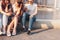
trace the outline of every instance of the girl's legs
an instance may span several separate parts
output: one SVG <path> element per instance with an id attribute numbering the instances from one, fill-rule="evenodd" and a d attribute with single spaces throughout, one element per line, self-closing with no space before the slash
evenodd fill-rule
<path id="1" fill-rule="evenodd" d="M 25 29 L 26 19 L 26 13 L 24 13 L 22 19 L 22 24 L 24 29 Z"/>
<path id="2" fill-rule="evenodd" d="M 3 16 L 3 34 L 6 34 L 6 28 L 8 21 L 8 16 L 4 15 Z"/>
<path id="3" fill-rule="evenodd" d="M 8 26 L 7 32 L 7 36 L 11 36 L 10 30 L 13 26 L 14 25 L 13 31 L 12 35 L 16 35 L 16 31 L 17 23 L 18 19 L 17 21 L 17 17 L 14 17 L 14 18 Z"/>
<path id="4" fill-rule="evenodd" d="M 2 15 L 0 13 L 0 35 L 2 34 L 2 30 L 1 32 L 2 26 Z"/>
<path id="5" fill-rule="evenodd" d="M 16 29 L 18 21 L 18 18 L 16 16 L 14 19 L 14 26 L 13 30 L 12 35 L 16 35 Z"/>
<path id="6" fill-rule="evenodd" d="M 7 36 L 11 36 L 10 29 L 13 27 L 14 23 L 14 18 L 8 26 L 7 31 Z"/>
<path id="7" fill-rule="evenodd" d="M 28 32 L 26 33 L 30 34 L 31 30 L 36 19 L 36 17 L 34 16 L 31 18 L 29 18 L 29 23 Z"/>
<path id="8" fill-rule="evenodd" d="M 0 18 L 0 35 L 2 34 L 2 30 L 1 32 L 2 26 L 2 22 Z"/>

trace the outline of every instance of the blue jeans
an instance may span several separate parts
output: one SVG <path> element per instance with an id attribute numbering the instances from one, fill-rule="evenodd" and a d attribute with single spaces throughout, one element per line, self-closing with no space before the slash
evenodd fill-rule
<path id="1" fill-rule="evenodd" d="M 29 18 L 30 15 L 28 13 L 24 13 L 22 19 L 22 23 L 24 27 L 26 23 L 26 21 L 30 20 L 29 21 L 29 29 L 32 29 L 33 23 L 35 22 L 36 18 L 34 15 L 32 18 Z"/>
<path id="2" fill-rule="evenodd" d="M 2 18 L 3 16 L 0 12 L 0 28 L 2 28 Z"/>

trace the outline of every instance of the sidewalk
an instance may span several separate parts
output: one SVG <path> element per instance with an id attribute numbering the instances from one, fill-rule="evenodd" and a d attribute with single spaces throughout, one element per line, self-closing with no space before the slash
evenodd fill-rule
<path id="1" fill-rule="evenodd" d="M 60 40 L 60 29 L 51 29 L 47 30 L 43 29 L 38 29 L 33 31 L 32 30 L 32 35 L 27 35 L 25 31 L 25 33 L 21 33 L 15 36 L 10 37 L 4 36 L 0 36 L 0 40 Z"/>

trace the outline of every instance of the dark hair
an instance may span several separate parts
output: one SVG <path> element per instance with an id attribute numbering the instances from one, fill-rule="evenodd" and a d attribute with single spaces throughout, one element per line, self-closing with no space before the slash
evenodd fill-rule
<path id="1" fill-rule="evenodd" d="M 23 6 L 23 2 L 21 0 L 16 3 L 18 3 L 18 7 L 20 7 L 21 3 Z"/>
<path id="2" fill-rule="evenodd" d="M 23 0 L 20 0 L 20 2 L 23 2 Z"/>
<path id="3" fill-rule="evenodd" d="M 5 4 L 1 3 L 3 4 L 1 6 L 3 11 L 5 11 L 6 6 L 6 2 Z M 8 8 L 8 10 L 11 6 L 10 0 L 7 0 L 6 1 L 8 1 L 9 3 Z M 2 2 L 4 2 L 6 0 L 2 0 L 4 1 Z"/>
<path id="4" fill-rule="evenodd" d="M 2 10 L 4 10 L 6 6 L 5 1 L 6 0 L 2 0 L 2 4 L 1 2 L 2 6 L 1 4 Z"/>
<path id="5" fill-rule="evenodd" d="M 6 0 L 1 0 L 4 1 Z"/>
<path id="6" fill-rule="evenodd" d="M 2 4 L 5 4 L 5 0 L 2 0 Z"/>
<path id="7" fill-rule="evenodd" d="M 5 0 L 8 1 L 10 4 L 10 0 Z"/>
<path id="8" fill-rule="evenodd" d="M 21 7 L 20 13 L 20 17 L 22 14 L 21 12 L 25 10 L 22 9 L 24 9 L 24 5 L 22 0 L 21 0 L 16 3 L 18 3 L 18 7 Z"/>

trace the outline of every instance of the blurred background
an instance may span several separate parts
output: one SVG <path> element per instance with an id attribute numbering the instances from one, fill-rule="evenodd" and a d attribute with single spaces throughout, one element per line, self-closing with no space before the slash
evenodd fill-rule
<path id="1" fill-rule="evenodd" d="M 60 0 L 34 0 L 34 2 L 38 4 L 38 11 L 37 20 L 42 20 L 40 19 L 47 20 L 53 20 L 60 19 Z M 16 0 L 11 0 L 12 5 Z M 24 0 L 24 4 L 26 1 L 28 0 Z"/>

